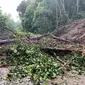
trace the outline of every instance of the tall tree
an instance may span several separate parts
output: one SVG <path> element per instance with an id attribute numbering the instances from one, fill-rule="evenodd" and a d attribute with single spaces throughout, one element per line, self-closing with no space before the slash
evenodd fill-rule
<path id="1" fill-rule="evenodd" d="M 25 0 L 21 2 L 17 8 L 17 10 L 19 14 L 19 15 L 21 19 L 24 15 L 26 8 L 30 3 L 30 0 L 26 1 Z"/>
<path id="2" fill-rule="evenodd" d="M 85 0 L 25 0 L 27 1 L 22 1 L 18 7 L 17 10 L 19 13 L 22 23 L 23 29 L 26 31 L 37 33 L 44 33 L 51 32 L 57 28 L 57 29 L 61 26 L 66 25 L 64 24 L 70 23 L 68 22 L 76 19 L 80 19 L 85 17 L 84 14 L 85 16 Z"/>
<path id="3" fill-rule="evenodd" d="M 79 0 L 77 0 L 77 5 L 76 3 L 77 7 L 77 15 L 79 11 Z"/>
<path id="4" fill-rule="evenodd" d="M 3 12 L 0 12 L 0 34 L 3 34 L 4 30 L 7 28 L 6 21 L 7 20 L 5 16 L 1 13 Z"/>

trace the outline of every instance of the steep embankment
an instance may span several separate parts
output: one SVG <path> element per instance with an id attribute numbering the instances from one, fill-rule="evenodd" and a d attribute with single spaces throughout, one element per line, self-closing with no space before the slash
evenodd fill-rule
<path id="1" fill-rule="evenodd" d="M 62 27 L 61 29 L 60 27 L 61 30 L 57 32 L 55 32 L 55 35 L 58 37 L 68 40 L 72 41 L 76 43 L 85 44 L 85 19 L 81 19 L 83 20 L 77 20 L 70 24 Z"/>

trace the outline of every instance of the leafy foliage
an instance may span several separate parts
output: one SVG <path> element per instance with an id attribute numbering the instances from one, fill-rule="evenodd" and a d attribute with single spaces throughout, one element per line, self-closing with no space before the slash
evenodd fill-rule
<path id="1" fill-rule="evenodd" d="M 35 33 L 42 33 L 40 34 L 51 32 L 55 30 L 57 27 L 57 29 L 62 26 L 69 23 L 69 22 L 74 20 L 79 19 L 85 18 L 84 14 L 85 10 L 84 4 L 85 6 L 85 2 L 84 0 L 80 1 L 82 0 L 52 0 L 54 1 L 50 0 L 28 0 L 26 1 L 22 1 L 18 7 L 17 8 L 17 12 L 18 10 L 22 23 L 22 24 L 24 31 L 27 31 Z"/>
<path id="2" fill-rule="evenodd" d="M 22 21 L 22 25 L 24 30 L 27 31 L 35 33 L 41 33 L 41 35 L 44 31 L 44 33 L 51 32 L 56 28 L 55 22 L 56 24 L 55 14 L 57 14 L 53 12 L 54 10 L 52 12 L 51 8 L 47 8 L 51 6 L 48 6 L 51 4 L 51 0 L 50 2 L 42 0 L 36 0 L 34 1 L 33 1 L 26 7 Z M 52 6 L 54 6 L 53 3 Z"/>
<path id="3" fill-rule="evenodd" d="M 35 83 L 39 83 L 47 79 L 51 79 L 56 77 L 58 75 L 62 74 L 62 69 L 60 68 L 60 64 L 57 63 L 54 59 L 55 58 L 50 57 L 47 55 L 41 52 L 40 49 L 39 49 L 35 46 L 30 46 L 23 43 L 19 43 L 18 45 L 13 46 L 13 47 L 10 52 L 11 56 L 7 59 L 7 64 L 14 66 L 12 67 L 14 68 L 10 71 L 11 73 L 12 74 L 8 74 L 8 78 L 10 79 L 11 78 L 15 79 L 18 78 L 22 78 L 27 76 L 31 76 L 30 77 L 34 82 Z"/>
<path id="4" fill-rule="evenodd" d="M 14 32 L 18 26 L 17 22 L 16 24 L 15 22 L 11 17 L 10 13 L 9 15 L 4 13 L 3 14 L 1 10 L 0 12 L 0 34 L 2 34 L 8 31 L 7 30 L 9 30 L 9 31 Z"/>
<path id="5" fill-rule="evenodd" d="M 85 72 L 85 57 L 84 56 L 80 56 L 76 54 L 77 55 L 74 55 L 73 59 L 72 57 L 72 62 L 70 64 L 74 70 L 75 70 L 79 73 L 77 74 L 81 74 Z"/>
<path id="6" fill-rule="evenodd" d="M 0 34 L 2 34 L 7 27 L 6 22 L 6 18 L 0 11 Z"/>
<path id="7" fill-rule="evenodd" d="M 32 81 L 33 79 L 33 82 L 37 85 L 42 85 L 41 83 L 47 79 L 53 79 L 57 77 L 59 75 L 63 75 L 65 72 L 70 71 L 74 71 L 79 74 L 85 73 L 85 57 L 82 56 L 78 54 L 75 54 L 74 52 L 71 54 L 66 55 L 66 54 L 63 55 L 61 54 L 58 56 L 54 54 L 53 57 L 50 56 L 40 51 L 39 47 L 38 47 L 34 45 L 26 45 L 28 44 L 21 42 L 16 43 L 18 44 L 13 45 L 13 47 L 8 51 L 10 52 L 8 52 L 10 56 L 2 63 L 0 64 L 11 65 L 12 67 L 12 69 L 11 69 L 9 74 L 8 74 L 7 78 L 11 80 L 12 79 L 19 79 L 29 76 Z"/>

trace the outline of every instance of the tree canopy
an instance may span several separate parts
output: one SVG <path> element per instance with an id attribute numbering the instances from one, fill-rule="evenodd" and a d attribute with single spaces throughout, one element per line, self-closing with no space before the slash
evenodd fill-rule
<path id="1" fill-rule="evenodd" d="M 0 10 L 0 34 L 2 34 L 7 27 L 6 22 L 7 19 L 6 18 L 2 13 Z"/>
<path id="2" fill-rule="evenodd" d="M 18 22 L 17 24 L 12 18 L 10 14 L 6 14 L 2 12 L 2 9 L 0 12 L 0 34 L 4 34 L 3 33 L 7 31 L 5 30 L 15 31 L 18 26 Z"/>
<path id="3" fill-rule="evenodd" d="M 78 19 L 84 18 L 85 12 L 85 0 L 23 0 L 17 8 L 17 10 L 21 19 L 23 28 L 25 32 L 26 31 L 35 33 L 46 33 L 51 32 L 57 28 L 66 24 L 73 20 Z"/>

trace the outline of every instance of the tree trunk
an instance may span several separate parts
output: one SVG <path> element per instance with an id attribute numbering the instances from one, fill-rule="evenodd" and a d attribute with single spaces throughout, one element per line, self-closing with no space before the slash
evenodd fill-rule
<path id="1" fill-rule="evenodd" d="M 9 39 L 7 40 L 0 40 L 0 45 L 9 44 L 14 42 L 16 40 L 14 39 Z"/>
<path id="2" fill-rule="evenodd" d="M 56 29 L 58 29 L 58 24 L 59 20 L 58 22 L 59 12 L 58 1 L 54 2 L 56 3 Z"/>
<path id="3" fill-rule="evenodd" d="M 69 18 L 65 8 L 65 0 L 62 0 L 62 2 L 63 10 L 65 15 L 68 19 L 69 21 Z"/>
<path id="4" fill-rule="evenodd" d="M 79 0 L 77 0 L 77 4 L 76 2 L 77 8 L 77 15 L 79 11 Z"/>

